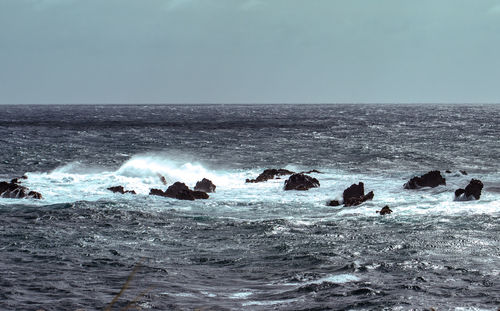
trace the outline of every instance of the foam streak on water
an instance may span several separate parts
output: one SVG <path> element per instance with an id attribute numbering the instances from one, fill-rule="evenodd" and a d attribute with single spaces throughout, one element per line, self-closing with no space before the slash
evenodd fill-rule
<path id="1" fill-rule="evenodd" d="M 119 290 L 136 263 L 143 257 L 142 266 L 116 308 L 120 309 L 141 292 L 150 289 L 138 302 L 142 310 L 193 309 L 265 310 L 348 309 L 441 309 L 494 310 L 500 306 L 500 231 L 499 106 L 434 105 L 427 106 L 376 105 L 240 106 L 207 105 L 203 106 L 8 106 L 0 117 L 1 177 L 5 180 L 26 174 L 22 184 L 43 194 L 43 201 L 0 199 L 0 310 L 48 310 L 103 309 Z M 244 183 L 246 178 L 254 178 L 265 168 L 285 168 L 295 171 L 318 169 L 323 173 L 312 173 L 322 186 L 305 192 L 283 191 L 284 178 L 257 184 Z M 150 188 L 165 188 L 158 175 L 164 176 L 170 185 L 177 180 L 190 186 L 207 177 L 218 186 L 208 200 L 182 201 L 148 195 Z M 341 198 L 344 188 L 363 180 L 366 191 L 374 190 L 375 199 L 356 207 L 327 207 L 326 201 Z M 401 187 L 408 179 L 434 169 L 442 170 L 447 185 L 409 192 Z M 480 201 L 458 202 L 452 197 L 455 189 L 465 187 L 471 178 L 481 179 L 485 186 Z M 138 195 L 113 194 L 105 188 L 120 185 Z M 375 211 L 388 204 L 395 213 L 381 218 Z"/>

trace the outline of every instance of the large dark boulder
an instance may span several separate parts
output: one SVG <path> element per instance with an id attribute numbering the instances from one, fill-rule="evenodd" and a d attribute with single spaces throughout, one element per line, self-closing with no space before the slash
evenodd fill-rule
<path id="1" fill-rule="evenodd" d="M 165 190 L 166 196 L 174 198 L 181 192 L 184 191 L 190 191 L 190 190 L 186 184 L 179 182 L 175 182 L 175 183 L 168 187 L 166 191 Z"/>
<path id="2" fill-rule="evenodd" d="M 135 194 L 137 193 L 133 190 L 125 190 L 123 186 L 113 186 L 106 189 L 114 193 L 119 193 L 124 194 L 128 193 L 136 195 Z"/>
<path id="3" fill-rule="evenodd" d="M 204 192 L 209 193 L 215 192 L 216 188 L 216 187 L 209 179 L 203 178 L 202 180 L 197 182 L 194 188 L 195 191 L 200 191 Z"/>
<path id="4" fill-rule="evenodd" d="M 159 189 L 151 189 L 149 194 L 154 195 L 172 198 L 183 200 L 207 199 L 209 199 L 209 195 L 202 191 L 194 191 L 188 188 L 185 184 L 180 182 L 177 182 L 172 185 L 168 187 L 166 191 L 163 191 Z"/>
<path id="5" fill-rule="evenodd" d="M 255 179 L 246 179 L 247 184 L 248 183 L 253 183 L 264 182 L 268 180 L 273 179 L 278 176 L 283 176 L 290 175 L 294 174 L 294 172 L 284 169 L 267 169 L 262 173 Z"/>
<path id="6" fill-rule="evenodd" d="M 368 200 L 372 200 L 374 196 L 374 195 L 373 191 L 372 191 L 365 195 L 364 192 L 364 186 L 363 182 L 359 182 L 358 184 L 352 184 L 351 186 L 344 190 L 343 195 L 344 206 L 348 207 L 349 206 L 355 206 L 359 205 Z"/>
<path id="7" fill-rule="evenodd" d="M 458 200 L 479 200 L 481 195 L 481 192 L 483 188 L 483 184 L 480 180 L 474 179 L 472 179 L 469 183 L 465 188 L 466 189 L 457 189 L 455 192 L 455 199 Z"/>
<path id="8" fill-rule="evenodd" d="M 444 177 L 441 175 L 440 171 L 431 171 L 419 177 L 414 177 L 404 184 L 404 189 L 418 189 L 424 187 L 436 187 L 440 185 L 446 185 L 446 181 Z"/>
<path id="9" fill-rule="evenodd" d="M 343 195 L 343 200 L 345 201 L 350 198 L 356 198 L 364 195 L 364 184 L 363 182 L 359 182 L 359 184 L 352 184 L 351 186 L 344 190 Z"/>
<path id="10" fill-rule="evenodd" d="M 39 193 L 34 191 L 30 191 L 27 187 L 22 186 L 15 182 L 0 182 L 0 197 L 7 198 L 17 198 L 15 199 L 25 198 L 42 199 L 42 195 Z"/>
<path id="11" fill-rule="evenodd" d="M 293 175 L 289 177 L 290 178 L 286 180 L 284 184 L 284 190 L 298 190 L 303 191 L 308 190 L 311 188 L 319 187 L 320 185 L 319 181 L 315 178 L 302 174 L 293 174 Z"/>

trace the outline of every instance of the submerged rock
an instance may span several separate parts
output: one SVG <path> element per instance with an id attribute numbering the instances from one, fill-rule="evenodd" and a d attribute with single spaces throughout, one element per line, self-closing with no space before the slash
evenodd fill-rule
<path id="1" fill-rule="evenodd" d="M 391 214 L 393 211 L 388 207 L 390 206 L 385 205 L 387 206 L 385 206 L 379 211 L 375 211 L 381 215 Z"/>
<path id="2" fill-rule="evenodd" d="M 208 193 L 212 193 L 215 192 L 216 188 L 216 187 L 209 179 L 203 178 L 202 180 L 197 182 L 194 188 L 195 191 L 200 191 Z"/>
<path id="3" fill-rule="evenodd" d="M 315 178 L 302 174 L 294 174 L 287 179 L 284 184 L 284 190 L 288 191 L 289 190 L 298 190 L 303 191 L 308 190 L 311 188 L 319 187 L 320 185 L 319 181 Z"/>
<path id="4" fill-rule="evenodd" d="M 172 198 L 183 200 L 207 199 L 210 198 L 208 194 L 202 191 L 194 191 L 188 188 L 185 184 L 180 182 L 177 182 L 172 185 L 168 187 L 166 191 L 163 191 L 159 189 L 151 189 L 149 194 L 154 195 Z"/>
<path id="5" fill-rule="evenodd" d="M 475 179 L 471 179 L 471 180 L 467 186 L 463 189 L 457 189 L 455 192 L 455 200 L 479 200 L 480 198 L 483 187 L 483 183 L 479 180 Z"/>
<path id="6" fill-rule="evenodd" d="M 115 186 L 107 188 L 107 190 L 112 191 L 114 193 L 119 193 L 124 194 L 128 193 L 136 195 L 135 194 L 137 193 L 133 190 L 125 190 L 123 186 Z"/>
<path id="7" fill-rule="evenodd" d="M 411 178 L 408 182 L 403 185 L 404 189 L 418 189 L 424 187 L 436 187 L 440 185 L 446 185 L 446 181 L 439 171 L 435 170 L 437 171 L 431 171 L 419 177 L 415 177 Z"/>
<path id="8" fill-rule="evenodd" d="M 327 205 L 328 206 L 337 207 L 335 206 L 339 206 L 342 204 L 337 200 L 332 200 L 328 202 Z"/>
<path id="9" fill-rule="evenodd" d="M 267 169 L 262 173 L 255 179 L 246 179 L 247 184 L 248 183 L 253 183 L 264 182 L 268 180 L 273 179 L 278 176 L 283 176 L 290 175 L 294 174 L 294 172 L 284 169 Z"/>
<path id="10" fill-rule="evenodd" d="M 42 195 L 38 192 L 34 191 L 31 191 L 26 187 L 19 185 L 16 180 L 16 182 L 0 182 L 0 197 L 7 198 L 13 198 L 18 199 L 25 198 L 42 199 Z"/>
<path id="11" fill-rule="evenodd" d="M 367 194 L 365 196 L 364 191 L 364 186 L 363 182 L 359 182 L 358 184 L 353 184 L 348 188 L 344 190 L 343 194 L 344 206 L 348 207 L 349 206 L 356 206 L 361 204 L 366 201 L 371 200 L 373 199 L 374 195 L 373 191 L 371 191 Z"/>

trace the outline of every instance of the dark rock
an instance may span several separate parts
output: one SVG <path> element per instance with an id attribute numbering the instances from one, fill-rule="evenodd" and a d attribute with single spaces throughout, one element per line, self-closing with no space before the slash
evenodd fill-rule
<path id="1" fill-rule="evenodd" d="M 419 177 L 414 177 L 404 184 L 404 189 L 418 189 L 424 187 L 436 187 L 440 185 L 446 185 L 446 181 L 444 177 L 443 178 L 440 172 L 441 171 L 431 171 Z"/>
<path id="2" fill-rule="evenodd" d="M 460 170 L 459 172 L 463 175 L 468 175 L 468 173 L 464 170 Z"/>
<path id="3" fill-rule="evenodd" d="M 385 206 L 379 211 L 376 212 L 379 213 L 381 215 L 391 214 L 393 211 L 388 207 L 390 206 L 385 205 L 387 206 Z"/>
<path id="4" fill-rule="evenodd" d="M 453 173 L 449 170 L 444 171 L 449 174 L 451 173 Z"/>
<path id="5" fill-rule="evenodd" d="M 153 195 L 167 197 L 166 193 L 160 189 L 150 189 L 150 191 L 149 195 Z"/>
<path id="6" fill-rule="evenodd" d="M 483 184 L 480 180 L 474 179 L 472 179 L 469 183 L 465 188 L 466 189 L 458 189 L 455 191 L 455 195 L 456 199 L 461 200 L 479 200 L 481 195 L 481 192 L 483 188 Z"/>
<path id="7" fill-rule="evenodd" d="M 163 191 L 159 189 L 150 189 L 150 195 L 155 195 L 183 200 L 208 199 L 210 197 L 205 192 L 199 191 L 194 191 L 189 189 L 185 184 L 180 182 L 177 182 L 172 185 L 168 187 L 166 191 Z"/>
<path id="8" fill-rule="evenodd" d="M 115 186 L 107 188 L 107 190 L 112 191 L 114 193 L 119 193 L 124 194 L 128 193 L 132 194 L 136 194 L 137 193 L 133 190 L 125 190 L 123 186 Z"/>
<path id="9" fill-rule="evenodd" d="M 274 179 L 276 176 L 280 176 L 291 175 L 295 173 L 284 169 L 267 169 L 262 173 L 255 179 L 247 179 L 246 182 L 249 183 L 255 183 L 262 182 L 266 181 L 270 179 Z"/>
<path id="10" fill-rule="evenodd" d="M 455 192 L 455 197 L 458 197 L 465 193 L 465 189 L 459 188 L 461 189 L 457 189 Z"/>
<path id="11" fill-rule="evenodd" d="M 181 192 L 182 191 L 190 191 L 188 187 L 188 186 L 183 183 L 179 182 L 175 182 L 175 183 L 168 187 L 166 191 L 165 190 L 166 196 L 173 198 L 176 198 L 177 194 Z"/>
<path id="12" fill-rule="evenodd" d="M 374 195 L 373 191 L 370 191 L 368 194 L 357 197 L 352 197 L 345 200 L 344 201 L 344 206 L 348 207 L 351 206 L 356 206 L 361 204 L 366 201 L 371 200 L 373 199 Z"/>
<path id="13" fill-rule="evenodd" d="M 21 183 L 21 179 L 24 179 L 25 180 L 29 178 L 25 175 L 22 176 L 17 178 L 12 179 L 10 182 L 10 183 L 17 184 Z"/>
<path id="14" fill-rule="evenodd" d="M 42 199 L 42 195 L 39 192 L 31 191 L 29 192 L 27 197 L 35 199 Z"/>
<path id="15" fill-rule="evenodd" d="M 340 202 L 337 200 L 332 200 L 330 201 L 329 201 L 327 205 L 330 206 L 337 207 L 335 206 L 340 206 Z"/>
<path id="16" fill-rule="evenodd" d="M 349 199 L 352 198 L 356 198 L 360 197 L 364 195 L 364 186 L 363 182 L 359 182 L 359 184 L 353 184 L 348 188 L 344 190 L 343 194 L 343 198 L 344 202 Z"/>
<path id="17" fill-rule="evenodd" d="M 209 196 L 206 192 L 202 191 L 192 191 L 192 195 L 193 195 L 195 199 L 208 199 L 209 197 Z"/>
<path id="18" fill-rule="evenodd" d="M 193 196 L 193 191 L 192 191 L 188 189 L 181 189 L 176 193 L 175 198 L 181 200 L 190 200 L 194 201 L 195 199 L 194 194 Z M 168 190 L 167 191 L 168 193 Z"/>
<path id="19" fill-rule="evenodd" d="M 373 191 L 372 191 L 365 195 L 364 192 L 364 185 L 361 181 L 357 184 L 353 184 L 348 188 L 344 190 L 343 194 L 344 206 L 355 206 L 359 205 L 368 200 L 372 200 L 374 196 L 374 195 Z"/>
<path id="20" fill-rule="evenodd" d="M 33 191 L 29 191 L 29 189 L 16 183 L 10 182 L 11 183 L 5 182 L 0 182 L 0 197 L 7 198 L 17 198 L 15 199 L 25 198 L 42 199 L 42 195 L 40 193 Z"/>
<path id="21" fill-rule="evenodd" d="M 319 181 L 316 179 L 307 175 L 301 174 L 294 174 L 291 176 L 285 181 L 284 186 L 284 190 L 299 190 L 303 191 L 308 190 L 311 188 L 319 187 L 320 185 Z"/>
<path id="22" fill-rule="evenodd" d="M 194 188 L 195 191 L 200 191 L 204 192 L 209 193 L 215 192 L 216 188 L 216 187 L 209 179 L 203 178 L 202 180 L 197 182 Z"/>

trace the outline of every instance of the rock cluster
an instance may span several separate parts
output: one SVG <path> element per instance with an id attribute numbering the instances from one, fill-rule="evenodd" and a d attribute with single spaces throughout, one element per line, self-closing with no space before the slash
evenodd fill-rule
<path id="1" fill-rule="evenodd" d="M 23 186 L 19 184 L 19 179 L 25 179 L 28 177 L 22 176 L 24 177 L 12 179 L 11 182 L 0 182 L 0 197 L 7 198 L 13 198 L 18 199 L 23 198 L 42 199 L 42 195 L 38 192 L 34 191 L 30 191 L 28 188 Z"/>
<path id="2" fill-rule="evenodd" d="M 183 183 L 179 182 L 175 182 L 174 184 L 168 187 L 166 191 L 162 191 L 161 189 L 151 189 L 149 194 L 154 195 L 172 198 L 183 200 L 208 199 L 210 197 L 206 192 L 200 191 L 194 191 L 190 189 Z"/>

